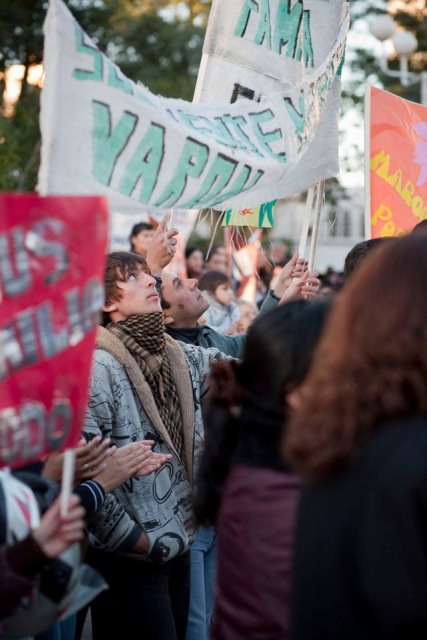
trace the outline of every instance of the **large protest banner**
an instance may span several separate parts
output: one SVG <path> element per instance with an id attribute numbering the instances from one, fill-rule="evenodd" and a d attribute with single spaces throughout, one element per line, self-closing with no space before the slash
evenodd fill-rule
<path id="1" fill-rule="evenodd" d="M 365 181 L 367 192 L 367 202 L 366 233 L 367 237 L 400 236 L 410 232 L 416 224 L 427 217 L 427 108 L 376 88 L 368 87 L 365 105 L 366 120 L 365 127 L 369 134 L 368 147 L 365 151 L 366 160 Z"/>
<path id="2" fill-rule="evenodd" d="M 348 23 L 348 12 L 343 16 L 333 44 L 318 66 L 311 68 L 302 76 L 297 74 L 257 101 L 238 101 L 231 105 L 195 104 L 154 96 L 145 88 L 130 81 L 97 48 L 76 22 L 61 0 L 50 0 L 45 26 L 45 78 L 41 102 L 42 153 L 38 188 L 41 194 L 55 193 L 108 194 L 111 211 L 126 212 L 130 210 L 164 211 L 174 208 L 188 209 L 207 207 L 243 209 L 282 197 L 284 177 L 298 162 L 312 142 L 343 60 Z M 240 0 L 229 4 L 243 9 L 247 3 Z"/>
<path id="3" fill-rule="evenodd" d="M 99 310 L 103 302 L 103 273 L 107 241 L 108 215 L 106 201 L 101 197 L 54 197 L 42 198 L 35 195 L 16 195 L 2 194 L 0 199 L 0 466 L 18 466 L 40 458 L 45 453 L 75 445 L 80 437 L 82 421 L 86 409 L 89 375 Z"/>
<path id="4" fill-rule="evenodd" d="M 289 95 L 289 85 L 304 87 L 305 81 L 316 75 L 315 70 L 324 64 L 336 44 L 344 23 L 348 25 L 349 4 L 341 0 L 307 0 L 287 1 L 279 0 L 224 2 L 220 0 L 213 0 L 195 94 L 195 100 L 204 103 L 214 102 L 233 103 L 242 98 L 258 102 L 276 93 L 284 94 L 289 108 L 289 113 L 298 126 L 297 132 L 304 137 L 304 123 L 305 102 L 309 95 L 305 90 Z M 341 82 L 339 72 L 331 86 L 315 132 L 305 150 L 277 186 L 276 197 L 287 197 L 304 190 L 321 180 L 334 176 L 339 173 L 338 154 L 338 111 L 340 102 Z"/>

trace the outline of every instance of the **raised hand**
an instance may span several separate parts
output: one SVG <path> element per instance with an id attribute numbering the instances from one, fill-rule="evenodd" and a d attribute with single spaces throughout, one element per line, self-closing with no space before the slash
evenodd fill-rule
<path id="1" fill-rule="evenodd" d="M 317 295 L 320 288 L 320 281 L 316 272 L 310 273 L 306 270 L 300 279 L 293 280 L 284 292 L 280 300 L 279 304 L 283 304 L 292 300 L 304 298 L 311 298 Z"/>
<path id="2" fill-rule="evenodd" d="M 274 294 L 281 299 L 286 290 L 296 278 L 301 278 L 308 268 L 308 262 L 303 258 L 298 258 L 298 252 L 295 252 L 291 259 L 286 263 L 279 275 L 276 283 L 274 287 Z"/>
<path id="3" fill-rule="evenodd" d="M 154 234 L 151 239 L 150 246 L 147 253 L 147 262 L 152 274 L 160 277 L 164 268 L 170 263 L 176 251 L 177 240 L 175 236 L 178 234 L 178 230 L 175 228 L 168 229 L 171 213 L 167 213 L 159 224 Z"/>

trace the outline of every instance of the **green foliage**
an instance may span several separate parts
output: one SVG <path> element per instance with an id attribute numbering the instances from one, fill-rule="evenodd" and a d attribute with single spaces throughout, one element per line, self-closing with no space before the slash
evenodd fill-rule
<path id="1" fill-rule="evenodd" d="M 38 125 L 39 89 L 34 89 L 25 93 L 18 103 L 13 118 L 0 118 L 0 191 L 33 191 L 36 183 L 39 162 L 40 142 L 40 134 Z"/>
<path id="2" fill-rule="evenodd" d="M 185 3 L 173 0 L 65 0 L 79 23 L 92 39 L 131 79 L 141 82 L 155 93 L 165 96 L 192 100 L 200 61 L 206 22 L 211 2 L 207 0 L 189 0 Z M 0 118 L 0 190 L 34 190 L 36 184 L 40 150 L 39 113 L 39 90 L 23 82 L 21 95 L 12 116 Z M 19 63 L 25 65 L 25 78 L 30 66 L 41 62 L 43 55 L 43 23 L 47 7 L 47 0 L 14 0 L 0 3 L 0 106 L 2 102 L 4 86 L 4 71 L 7 66 Z"/>
<path id="3" fill-rule="evenodd" d="M 145 84 L 154 93 L 188 100 L 192 99 L 211 0 L 65 0 L 83 28 L 103 51 L 120 66 L 126 75 Z M 24 83 L 22 93 L 13 117 L 0 119 L 0 190 L 31 190 L 35 187 L 40 144 L 38 90 Z M 48 0 L 14 0 L 0 3 L 0 104 L 3 90 L 3 73 L 7 65 L 21 63 L 28 71 L 29 65 L 41 62 L 43 53 L 43 38 L 42 27 Z M 427 68 L 427 20 L 425 3 L 406 0 L 360 0 L 351 3 L 352 22 L 355 27 L 360 20 L 366 21 L 370 15 L 389 10 L 398 23 L 414 32 L 419 42 L 419 51 L 411 59 L 412 69 L 418 72 Z M 377 59 L 369 50 L 360 48 L 347 55 L 346 66 L 352 69 L 351 77 L 344 86 L 342 98 L 342 114 L 355 107 L 362 113 L 365 81 L 370 81 L 411 100 L 419 101 L 419 85 L 403 88 L 400 83 L 381 74 Z M 351 149 L 347 165 L 356 168 L 361 158 L 356 149 Z M 390 62 L 392 68 L 398 68 L 398 60 Z"/>
<path id="4" fill-rule="evenodd" d="M 39 63 L 42 59 L 43 41 L 42 25 L 47 6 L 47 0 L 14 0 L 10 2 L 0 2 L 0 70 L 4 69 L 5 65 L 12 63 L 31 64 Z"/>
<path id="5" fill-rule="evenodd" d="M 169 97 L 181 98 L 187 100 L 192 99 L 200 61 L 204 35 L 204 30 L 184 22 L 168 22 L 157 14 L 152 13 L 141 16 L 138 20 L 127 23 L 121 34 L 122 42 L 117 48 L 115 60 L 126 75 L 136 81 L 138 80 L 148 87 L 152 92 Z"/>

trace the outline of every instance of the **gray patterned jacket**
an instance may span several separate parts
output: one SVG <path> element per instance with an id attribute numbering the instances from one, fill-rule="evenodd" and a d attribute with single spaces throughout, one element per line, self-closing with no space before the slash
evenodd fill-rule
<path id="1" fill-rule="evenodd" d="M 195 532 L 192 517 L 192 495 L 191 484 L 195 468 L 200 457 L 203 432 L 201 400 L 207 391 L 206 379 L 211 362 L 224 358 L 223 354 L 215 348 L 206 349 L 191 345 L 179 344 L 167 335 L 167 347 L 182 412 L 187 473 L 179 459 L 157 409 L 149 386 L 137 364 L 122 342 L 105 329 L 99 328 L 92 369 L 88 407 L 83 429 L 87 434 L 109 436 L 117 447 L 139 440 L 151 439 L 156 441 L 155 450 L 173 455 L 172 459 L 150 476 L 131 479 L 108 495 L 103 507 L 91 520 L 89 526 L 91 544 L 97 548 L 126 554 L 138 559 L 163 563 L 187 550 Z M 143 530 L 149 539 L 149 555 L 129 554 Z"/>

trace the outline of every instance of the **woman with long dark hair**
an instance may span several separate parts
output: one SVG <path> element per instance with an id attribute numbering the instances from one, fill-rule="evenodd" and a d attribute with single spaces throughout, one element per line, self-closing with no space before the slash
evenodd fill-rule
<path id="1" fill-rule="evenodd" d="M 310 483 L 304 490 L 298 517 L 294 571 L 293 625 L 295 640 L 381 640 L 390 639 L 413 640 L 427 636 L 427 238 L 411 236 L 379 248 L 354 275 L 335 305 L 315 354 L 312 367 L 300 391 L 299 406 L 288 426 L 285 442 L 285 456 Z"/>
<path id="2" fill-rule="evenodd" d="M 215 640 L 286 640 L 289 636 L 290 581 L 295 511 L 300 490 L 300 481 L 281 458 L 280 449 L 283 427 L 288 411 L 287 398 L 304 378 L 314 346 L 320 334 L 329 304 L 325 302 L 310 302 L 301 300 L 286 304 L 258 317 L 249 329 L 242 362 L 214 363 L 211 382 L 212 400 L 205 417 L 205 451 L 201 467 L 196 506 L 202 523 L 217 524 L 217 551 L 218 557 L 216 597 L 211 636 Z"/>

